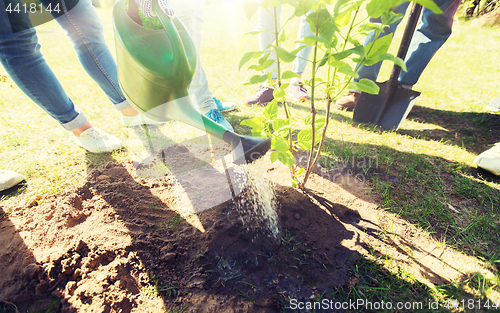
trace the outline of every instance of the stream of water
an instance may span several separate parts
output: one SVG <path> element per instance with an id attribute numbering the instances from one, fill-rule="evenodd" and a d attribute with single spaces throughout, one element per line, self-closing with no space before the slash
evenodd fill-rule
<path id="1" fill-rule="evenodd" d="M 250 228 L 265 228 L 274 239 L 278 239 L 280 234 L 278 212 L 278 203 L 275 192 L 275 189 L 272 182 L 266 178 L 266 171 L 265 158 L 261 158 L 247 165 L 234 170 L 236 171 L 246 173 L 246 184 L 241 194 L 235 198 L 235 202 L 237 209 L 241 214 L 244 225 Z"/>

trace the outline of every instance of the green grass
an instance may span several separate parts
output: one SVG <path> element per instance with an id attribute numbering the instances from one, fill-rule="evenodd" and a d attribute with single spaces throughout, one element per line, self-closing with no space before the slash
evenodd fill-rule
<path id="1" fill-rule="evenodd" d="M 453 35 L 435 56 L 414 88 L 422 93 L 415 108 L 398 132 L 382 132 L 371 125 L 360 125 L 352 121 L 352 113 L 337 111 L 330 113 L 331 120 L 323 153 L 326 159 L 341 163 L 360 157 L 371 157 L 377 163 L 361 166 L 363 175 L 371 185 L 373 194 L 380 196 L 380 207 L 408 221 L 448 248 L 457 250 L 485 262 L 485 266 L 496 273 L 495 279 L 474 275 L 443 286 L 429 286 L 419 282 L 400 267 L 391 267 L 379 253 L 363 257 L 352 274 L 360 278 L 353 289 L 337 288 L 329 296 L 348 299 L 364 296 L 374 300 L 427 301 L 432 298 L 445 305 L 447 299 L 469 296 L 481 299 L 498 289 L 498 267 L 500 263 L 500 179 L 476 168 L 472 163 L 475 157 L 499 140 L 500 117 L 483 109 L 491 99 L 500 97 L 498 86 L 500 39 L 498 28 L 482 28 L 466 22 L 455 23 Z M 128 148 L 110 154 L 92 155 L 74 146 L 70 135 L 27 98 L 0 69 L 0 143 L 2 167 L 17 171 L 26 177 L 27 185 L 16 193 L 2 196 L 2 206 L 8 214 L 9 209 L 27 203 L 37 195 L 56 194 L 70 186 L 81 184 L 91 169 L 111 161 L 141 161 L 150 154 L 144 142 L 144 134 L 121 126 L 119 116 L 101 91 L 80 66 L 67 38 L 57 24 L 53 22 L 38 27 L 38 33 L 44 55 L 74 102 L 96 126 L 121 138 Z M 236 1 L 223 4 L 213 2 L 207 5 L 202 35 L 202 61 L 213 93 L 221 99 L 238 102 L 240 109 L 225 115 L 238 133 L 249 134 L 249 128 L 239 125 L 242 120 L 262 114 L 260 106 L 248 107 L 242 105 L 244 99 L 254 91 L 255 87 L 242 85 L 254 72 L 237 69 L 240 57 L 247 51 L 255 50 L 258 46 L 255 37 L 240 45 L 240 36 L 255 27 L 255 19 L 248 21 Z M 171 123 L 161 127 L 157 135 L 159 141 L 179 142 L 201 135 L 199 131 Z M 111 9 L 98 9 L 105 26 L 105 35 L 110 47 L 114 47 L 111 16 Z M 299 122 L 308 114 L 307 104 L 289 103 L 293 114 Z M 383 65 L 380 82 L 388 78 L 390 66 Z M 320 100 L 317 104 L 319 112 L 325 112 L 325 102 Z M 401 27 L 396 35 L 396 43 L 403 33 Z M 173 220 L 163 227 L 177 227 Z M 65 57 L 61 57 L 61 51 L 69 51 Z M 397 44 L 393 44 L 391 51 L 396 52 Z M 294 37 L 293 29 L 287 36 Z"/>
<path id="2" fill-rule="evenodd" d="M 167 223 L 167 222 L 160 223 L 155 225 L 155 230 L 159 231 L 163 231 L 174 230 L 178 228 L 179 228 L 181 222 L 185 220 L 181 217 L 175 216 L 171 219 L 171 221 Z"/>

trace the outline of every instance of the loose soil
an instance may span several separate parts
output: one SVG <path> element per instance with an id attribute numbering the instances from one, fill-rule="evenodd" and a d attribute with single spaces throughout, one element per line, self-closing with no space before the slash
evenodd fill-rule
<path id="1" fill-rule="evenodd" d="M 276 197 L 279 235 L 276 239 L 266 220 L 257 214 L 245 173 L 233 167 L 224 172 L 225 163 L 194 162 L 197 148 L 173 145 L 160 151 L 142 163 L 110 163 L 89 171 L 87 178 L 81 185 L 62 194 L 36 198 L 28 204 L 0 213 L 0 299 L 7 308 L 16 306 L 19 310 L 54 309 L 64 312 L 158 312 L 173 309 L 186 312 L 283 312 L 290 299 L 310 300 L 333 287 L 352 288 L 358 279 L 351 270 L 362 253 L 373 251 L 401 261 L 401 265 L 423 281 L 443 283 L 480 268 L 471 259 L 439 246 L 404 221 L 379 209 L 377 197 L 371 194 L 369 185 L 347 167 L 329 170 L 318 167 L 308 183 L 309 192 L 303 193 L 289 186 L 289 170 L 281 165 L 262 162 L 262 173 L 266 172 L 274 187 Z M 228 187 L 228 177 L 234 183 Z"/>

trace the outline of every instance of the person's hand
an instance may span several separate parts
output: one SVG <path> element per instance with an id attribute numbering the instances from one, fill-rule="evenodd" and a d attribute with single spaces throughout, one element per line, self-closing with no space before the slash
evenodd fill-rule
<path id="1" fill-rule="evenodd" d="M 163 12 L 164 13 L 169 17 L 173 17 L 174 15 L 174 11 L 170 4 L 170 0 L 134 0 L 136 3 L 141 9 L 141 10 L 145 17 L 150 18 L 155 17 L 156 15 L 154 11 L 152 9 L 152 1 L 158 1 L 158 3 Z"/>

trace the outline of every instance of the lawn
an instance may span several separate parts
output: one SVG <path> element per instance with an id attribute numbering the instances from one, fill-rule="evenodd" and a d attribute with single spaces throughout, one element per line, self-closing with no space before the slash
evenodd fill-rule
<path id="1" fill-rule="evenodd" d="M 442 248 L 476 260 L 489 275 L 482 270 L 436 286 L 407 269 L 398 259 L 372 246 L 351 271 L 358 279 L 355 286 L 332 289 L 330 293 L 316 298 L 355 300 L 362 296 L 371 301 L 418 302 L 428 303 L 432 299 L 439 302 L 443 311 L 460 311 L 464 308 L 444 308 L 453 299 L 500 300 L 500 178 L 475 167 L 473 161 L 478 154 L 500 141 L 500 116 L 486 111 L 485 107 L 491 99 L 500 97 L 500 63 L 497 58 L 500 47 L 500 33 L 498 27 L 488 28 L 457 19 L 451 37 L 435 56 L 414 88 L 422 93 L 408 118 L 397 132 L 382 131 L 374 126 L 354 123 L 351 112 L 333 111 L 323 153 L 323 165 L 341 164 L 362 175 L 380 209 L 406 221 L 411 227 L 431 240 L 440 244 Z M 149 154 L 142 144 L 142 134 L 121 125 L 119 116 L 102 92 L 81 67 L 66 36 L 54 21 L 37 28 L 43 54 L 77 107 L 83 110 L 93 124 L 123 140 L 127 149 L 107 154 L 92 155 L 77 147 L 69 134 L 25 96 L 0 67 L 0 144 L 2 168 L 17 171 L 25 176 L 27 183 L 21 190 L 8 194 L 4 193 L 0 204 L 7 216 L 12 208 L 23 206 L 42 196 L 58 194 L 72 186 L 78 186 L 93 169 L 108 162 L 141 161 Z M 240 59 L 245 52 L 256 50 L 258 45 L 254 37 L 240 43 L 241 35 L 251 30 L 256 24 L 255 17 L 249 22 L 238 1 L 211 1 L 206 6 L 202 37 L 202 62 L 214 95 L 223 100 L 238 102 L 238 110 L 224 115 L 238 133 L 250 135 L 249 127 L 239 125 L 245 119 L 262 114 L 262 106 L 247 107 L 243 103 L 245 98 L 253 93 L 256 86 L 243 85 L 255 72 L 237 69 Z M 201 135 L 200 131 L 183 127 L 176 121 L 162 127 L 162 133 L 172 142 L 180 142 Z M 99 8 L 99 13 L 105 27 L 105 35 L 110 47 L 115 47 L 110 8 Z M 290 102 L 293 116 L 302 121 L 307 113 L 307 103 Z M 402 32 L 401 26 L 390 50 L 395 53 Z M 366 157 L 373 159 L 375 163 L 359 165 L 353 161 Z M 385 64 L 379 81 L 388 79 L 390 67 Z M 320 100 L 317 105 L 320 112 L 325 112 L 326 101 Z M 393 232 L 389 223 L 386 229 L 379 229 L 380 234 Z"/>

